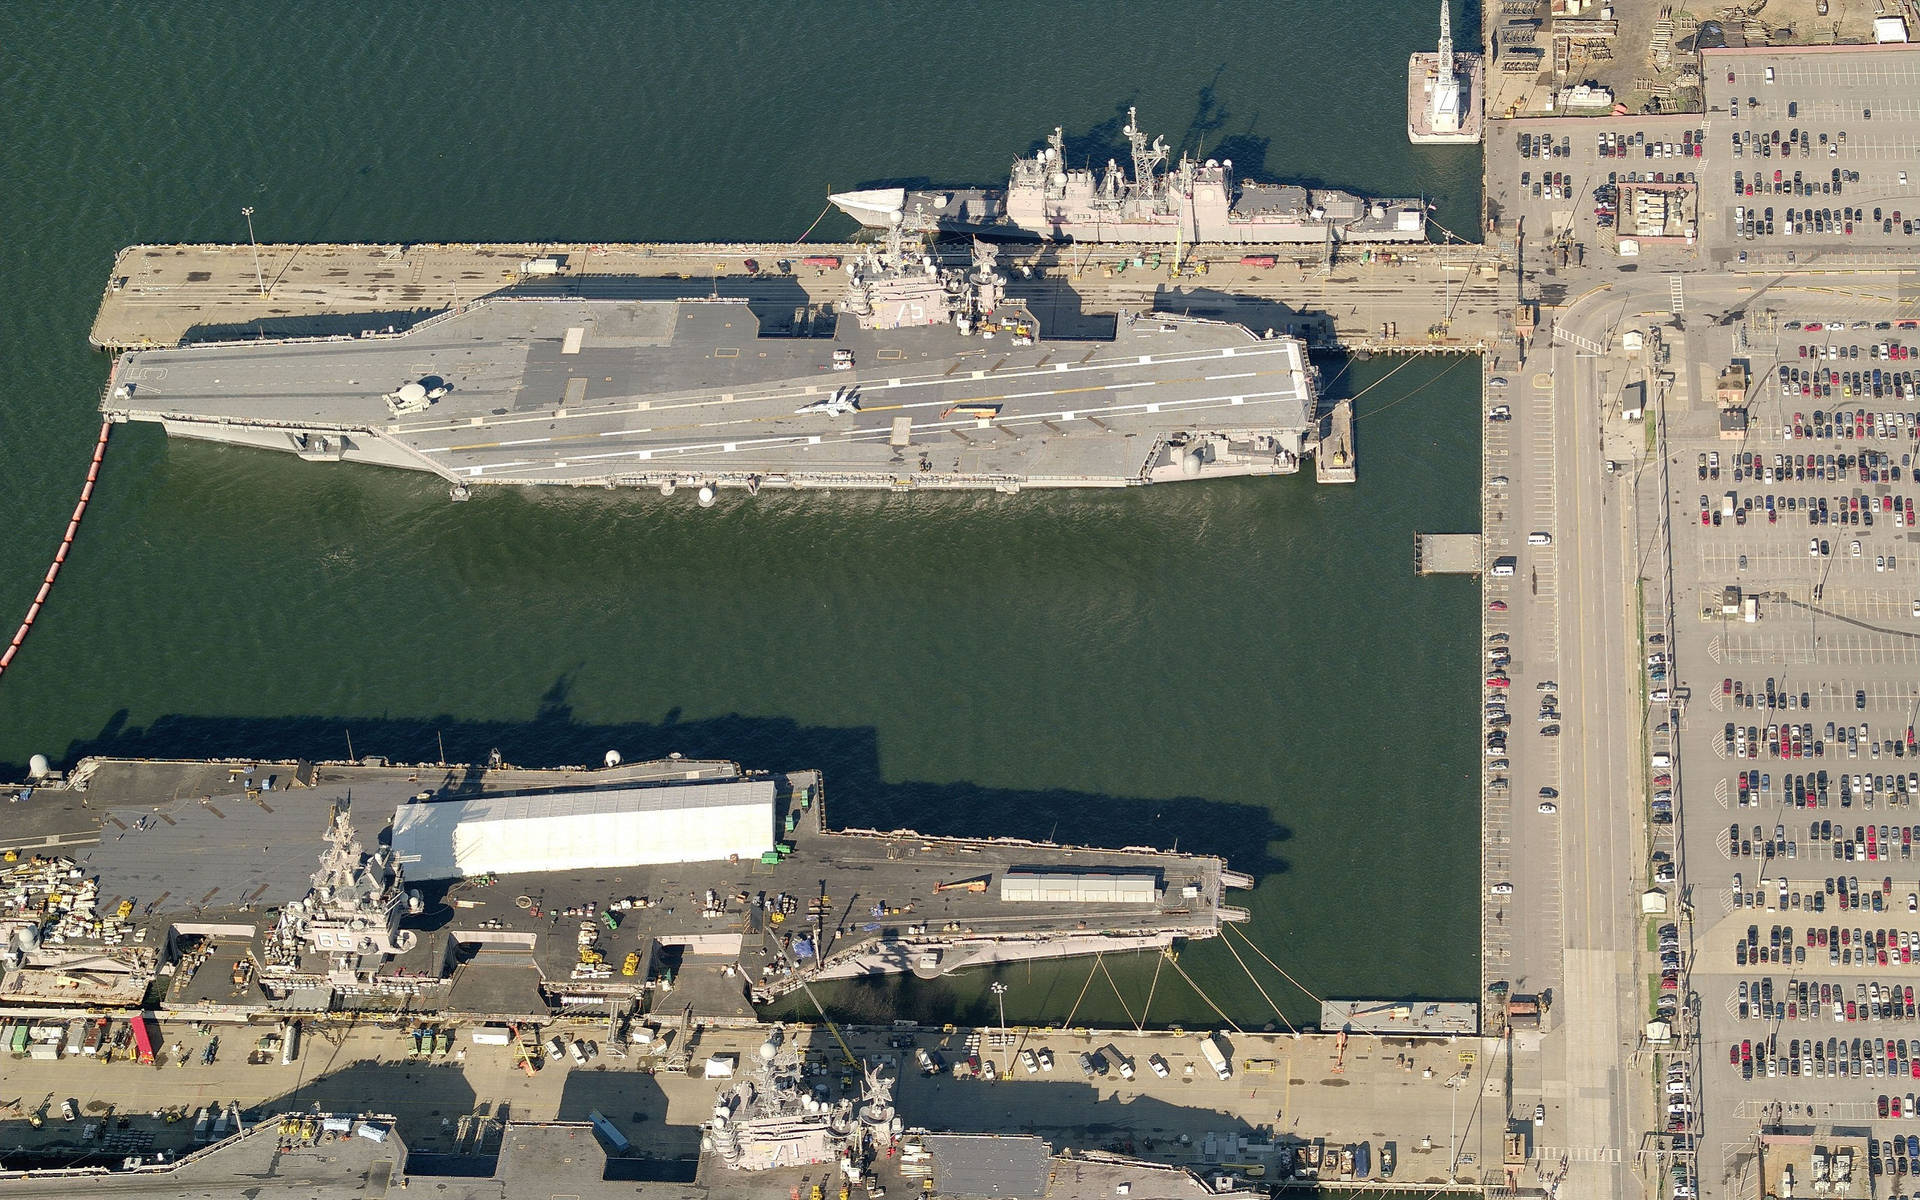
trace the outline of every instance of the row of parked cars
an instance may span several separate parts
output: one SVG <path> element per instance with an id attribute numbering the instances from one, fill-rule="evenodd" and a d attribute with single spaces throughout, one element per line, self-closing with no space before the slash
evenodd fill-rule
<path id="1" fill-rule="evenodd" d="M 1889 519 L 1894 529 L 1915 527 L 1913 500 L 1888 494 L 1877 496 L 1855 493 L 1831 498 L 1763 495 L 1738 497 L 1729 492 L 1717 506 L 1707 494 L 1700 495 L 1700 525 L 1713 527 L 1746 525 L 1750 519 L 1765 518 L 1768 524 L 1777 524 L 1782 513 L 1803 515 L 1807 526 L 1855 526 L 1871 530 L 1876 513 Z M 1808 557 L 1823 557 L 1832 554 L 1831 546 L 1821 549 L 1810 543 Z M 1856 540 L 1850 550 L 1850 557 L 1863 557 L 1863 551 Z"/>
<path id="2" fill-rule="evenodd" d="M 1825 757 L 1830 747 L 1837 757 L 1842 751 L 1850 758 L 1858 758 L 1863 751 L 1872 759 L 1880 759 L 1883 753 L 1892 758 L 1904 758 L 1920 750 L 1915 742 L 1913 725 L 1898 735 L 1874 739 L 1872 722 L 1831 723 L 1833 738 L 1822 737 L 1811 722 L 1769 723 L 1763 731 L 1759 726 L 1728 722 L 1723 729 L 1723 750 L 1733 758 L 1758 759 L 1764 751 L 1766 757 L 1783 760 Z M 1799 807 L 1825 807 L 1828 798 L 1824 779 L 1821 780 L 1816 802 L 1811 789 L 1789 794 Z"/>
<path id="3" fill-rule="evenodd" d="M 1736 966 L 1764 964 L 1805 965 L 1812 950 L 1816 961 L 1823 950 L 1831 967 L 1913 965 L 1916 935 L 1912 930 L 1847 928 L 1836 926 L 1808 928 L 1804 945 L 1796 938 L 1793 925 L 1772 925 L 1767 945 L 1760 945 L 1758 924 L 1750 925 L 1746 937 L 1735 941 Z M 1870 895 L 1882 895 L 1881 888 L 1870 884 Z M 1847 881 L 1830 879 L 1829 890 Z M 1859 893 L 1855 891 L 1853 903 L 1859 905 Z"/>
<path id="4" fill-rule="evenodd" d="M 1898 1078 L 1920 1078 L 1920 1057 L 1910 1053 L 1909 1039 L 1874 1038 L 1788 1038 L 1783 1048 L 1780 1034 L 1776 1033 L 1755 1039 L 1745 1039 L 1730 1048 L 1730 1061 L 1747 1079 L 1761 1073 L 1768 1077 L 1784 1076 Z M 1880 1117 L 1897 1116 L 1912 1110 L 1903 1101 L 1900 1113 L 1895 1113 L 1886 1096 L 1881 1096 Z"/>
<path id="5" fill-rule="evenodd" d="M 1850 808 L 1856 803 L 1867 810 L 1873 808 L 1877 800 L 1888 808 L 1913 806 L 1916 795 L 1920 793 L 1920 774 L 1894 772 L 1836 773 L 1836 792 L 1830 793 L 1828 772 L 1782 773 L 1780 794 L 1774 794 L 1772 773 L 1744 769 L 1738 773 L 1736 790 L 1737 806 L 1743 808 L 1776 802 L 1799 808 L 1829 807 L 1832 794 L 1837 794 L 1839 808 Z M 1901 843 L 1904 858 L 1917 832 L 1912 826 L 1892 826 L 1890 840 L 1884 827 L 1876 845 L 1872 828 L 1867 829 L 1865 859 L 1890 858 L 1892 844 Z M 1839 828 L 1831 822 L 1816 823 L 1809 836 L 1817 840 L 1825 827 L 1828 841 Z M 1840 732 L 1837 723 L 1828 722 L 1828 729 L 1837 736 Z"/>
<path id="6" fill-rule="evenodd" d="M 1873 367 L 1854 369 L 1812 367 L 1806 368 L 1783 364 L 1778 373 L 1781 394 L 1826 398 L 1834 396 L 1884 399 L 1889 398 L 1906 399 L 1915 393 L 1915 379 L 1912 370 Z M 1904 414 L 1885 414 L 1874 437 L 1911 437 L 1911 426 Z M 1814 421 L 1815 426 L 1830 424 L 1834 430 L 1823 435 L 1836 440 L 1865 435 L 1861 419 L 1843 423 L 1836 414 L 1828 421 Z M 1863 419 L 1867 425 L 1872 425 L 1875 414 L 1867 413 Z M 1901 348 L 1901 357 L 1905 358 L 1905 348 Z"/>
<path id="7" fill-rule="evenodd" d="M 1857 172 L 1850 177 L 1835 167 L 1826 178 L 1807 179 L 1804 172 L 1795 169 L 1789 177 L 1783 169 L 1776 169 L 1769 174 L 1764 169 L 1754 171 L 1751 176 L 1740 170 L 1733 171 L 1732 190 L 1735 199 L 1760 195 L 1787 195 L 1807 197 L 1840 193 L 1847 182 L 1857 179 Z M 1882 217 L 1876 209 L 1875 221 Z"/>
<path id="8" fill-rule="evenodd" d="M 1824 1019 L 1843 1022 L 1906 1020 L 1913 1016 L 1907 1009 L 1908 985 L 1880 981 L 1825 982 L 1809 979 L 1793 979 L 1783 982 L 1776 997 L 1773 977 L 1737 981 L 1737 1018 L 1758 1020 L 1770 1023 Z M 1897 1056 L 1904 1061 L 1910 1058 L 1907 1041 L 1901 1038 Z M 1913 1046 L 1920 1051 L 1920 1038 L 1912 1039 Z"/>

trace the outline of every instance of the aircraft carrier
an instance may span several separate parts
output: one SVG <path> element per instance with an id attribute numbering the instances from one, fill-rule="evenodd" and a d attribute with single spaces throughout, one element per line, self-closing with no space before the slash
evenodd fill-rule
<path id="1" fill-rule="evenodd" d="M 966 233 L 1002 239 L 1169 245 L 1426 242 L 1426 204 L 1414 198 L 1372 200 L 1340 190 L 1237 180 L 1231 160 L 1183 158 L 1167 170 L 1169 150 L 1162 138 L 1147 139 L 1130 107 L 1124 133 L 1130 143 L 1131 173 L 1110 159 L 1104 171 L 1069 167 L 1062 129 L 1055 127 L 1046 147 L 1014 162 L 1007 190 L 872 188 L 831 195 L 832 204 L 867 227 L 882 229 L 899 223 L 912 233 Z"/>
<path id="2" fill-rule="evenodd" d="M 10 789 L 8 859 L 0 868 L 0 1007 L 216 1013 L 229 1020 L 265 1015 L 403 1011 L 518 1020 L 585 1005 L 633 1005 L 657 991 L 703 1019 L 752 1020 L 754 1008 L 812 981 L 910 972 L 929 979 L 967 966 L 1171 946 L 1178 940 L 1211 938 L 1246 911 L 1223 903 L 1225 889 L 1253 884 L 1213 856 L 829 828 L 819 772 L 751 773 L 730 762 L 669 759 L 588 769 L 347 763 L 90 759 L 46 785 Z"/>
<path id="3" fill-rule="evenodd" d="M 747 302 L 728 299 L 493 298 L 460 305 L 402 331 L 349 337 L 218 342 L 126 351 L 115 362 L 102 403 L 108 419 L 159 422 L 171 435 L 290 452 L 314 462 L 362 462 L 432 472 L 453 483 L 456 497 L 475 484 L 693 488 L 709 503 L 718 487 L 931 489 L 1124 486 L 1185 479 L 1296 473 L 1317 442 L 1315 374 L 1300 340 L 1225 322 L 1150 312 L 1119 315 L 1111 340 L 1050 340 L 1023 302 L 1008 300 L 993 248 L 977 242 L 972 267 L 940 267 L 896 224 L 886 241 L 849 264 L 844 296 L 809 327 L 828 336 L 767 336 Z"/>

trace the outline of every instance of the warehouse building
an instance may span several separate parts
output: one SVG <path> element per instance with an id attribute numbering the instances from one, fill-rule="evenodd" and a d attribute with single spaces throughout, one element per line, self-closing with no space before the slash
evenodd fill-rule
<path id="1" fill-rule="evenodd" d="M 775 783 L 768 778 L 519 795 L 489 796 L 465 801 L 403 804 L 396 809 L 392 827 L 393 849 L 409 880 L 426 880 L 757 858 L 775 847 Z"/>

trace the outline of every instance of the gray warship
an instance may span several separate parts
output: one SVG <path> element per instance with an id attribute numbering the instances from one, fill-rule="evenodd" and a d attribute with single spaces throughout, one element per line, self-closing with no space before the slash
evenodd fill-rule
<path id="1" fill-rule="evenodd" d="M 492 297 L 437 315 L 401 332 L 348 337 L 205 343 L 125 352 L 116 360 L 102 405 L 109 419 L 159 422 L 171 436 L 291 452 L 310 462 L 360 462 L 438 473 L 461 499 L 477 484 L 690 489 L 707 505 L 721 488 L 989 489 L 1010 492 L 1029 487 L 1114 487 L 1198 478 L 1296 473 L 1318 442 L 1315 372 L 1298 338 L 1257 334 L 1240 325 L 1156 312 L 1121 315 L 1112 340 L 1049 340 L 1024 302 L 1008 298 L 992 244 L 977 242 L 971 267 L 942 267 L 895 222 L 885 240 L 845 266 L 846 285 L 826 338 L 765 336 L 746 301 Z"/>
<path id="2" fill-rule="evenodd" d="M 1369 199 L 1343 190 L 1251 182 L 1235 178 L 1232 160 L 1182 158 L 1167 170 L 1169 150 L 1163 138 L 1147 139 L 1131 107 L 1124 132 L 1131 146 L 1131 173 L 1110 158 L 1103 172 L 1067 166 L 1062 129 L 1056 126 L 1042 150 L 1015 160 L 1006 191 L 983 189 L 915 190 L 899 187 L 858 190 L 830 195 L 831 203 L 869 228 L 886 229 L 897 221 L 911 234 L 965 233 L 1000 239 L 1180 245 L 1202 244 L 1254 245 L 1338 242 L 1418 242 L 1427 240 L 1425 204 L 1417 198 Z"/>

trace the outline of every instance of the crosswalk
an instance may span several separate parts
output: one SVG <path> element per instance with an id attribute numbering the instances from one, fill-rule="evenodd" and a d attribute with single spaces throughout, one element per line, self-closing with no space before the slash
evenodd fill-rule
<path id="1" fill-rule="evenodd" d="M 1623 1162 L 1624 1157 L 1622 1148 L 1605 1146 L 1559 1147 L 1541 1145 L 1537 1148 L 1536 1157 L 1548 1163 L 1561 1162 L 1609 1163 L 1616 1164 Z"/>
<path id="2" fill-rule="evenodd" d="M 1675 314 L 1683 313 L 1685 307 L 1684 296 L 1683 277 L 1677 274 L 1670 276 L 1670 311 Z"/>
<path id="3" fill-rule="evenodd" d="M 1553 337 L 1557 341 L 1597 355 L 1605 352 L 1604 347 L 1585 336 L 1575 333 L 1556 324 L 1553 329 Z"/>

